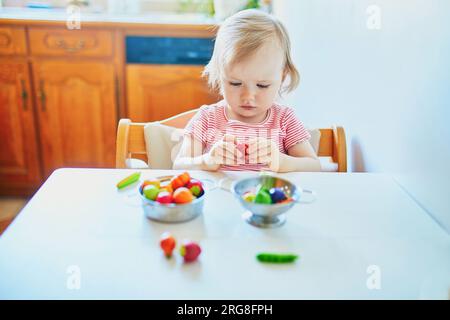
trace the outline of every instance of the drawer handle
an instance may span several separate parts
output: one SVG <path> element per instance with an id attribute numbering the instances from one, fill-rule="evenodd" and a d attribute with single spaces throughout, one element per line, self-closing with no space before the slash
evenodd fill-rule
<path id="1" fill-rule="evenodd" d="M 26 90 L 25 84 L 25 80 L 23 79 L 20 80 L 21 84 L 21 94 L 23 110 L 27 111 L 27 106 L 28 92 Z"/>
<path id="2" fill-rule="evenodd" d="M 62 39 L 56 41 L 56 46 L 61 49 L 65 50 L 66 52 L 73 53 L 77 52 L 85 48 L 85 42 L 84 40 L 80 40 L 74 45 L 76 46 L 70 46 Z"/>
<path id="3" fill-rule="evenodd" d="M 41 105 L 41 109 L 43 113 L 44 112 L 46 111 L 46 95 L 44 87 L 44 80 L 40 80 L 39 83 L 38 97 L 40 101 Z"/>

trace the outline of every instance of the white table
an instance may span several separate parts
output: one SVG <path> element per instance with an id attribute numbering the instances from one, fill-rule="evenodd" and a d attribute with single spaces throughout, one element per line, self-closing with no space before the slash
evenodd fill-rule
<path id="1" fill-rule="evenodd" d="M 301 187 L 316 190 L 318 201 L 309 205 L 297 205 L 288 212 L 286 225 L 276 229 L 260 229 L 246 223 L 242 218 L 243 210 L 230 193 L 220 189 L 211 191 L 206 199 L 203 215 L 187 223 L 165 224 L 148 220 L 139 206 L 131 206 L 126 199 L 137 187 L 118 192 L 115 186 L 116 182 L 136 170 L 92 169 L 62 169 L 55 171 L 0 238 L 0 299 L 98 299 L 385 299 L 448 299 L 450 284 L 450 236 L 398 186 L 390 176 L 379 174 L 300 173 L 283 175 Z M 198 262 L 184 265 L 179 254 L 169 260 L 165 259 L 158 245 L 160 234 L 165 231 L 171 231 L 178 240 L 189 238 L 199 242 L 203 250 Z M 254 256 L 260 251 L 286 251 L 298 253 L 301 257 L 296 263 L 287 265 L 269 265 L 258 262 Z M 215 179 L 244 177 L 255 173 L 212 173 L 191 171 L 193 177 Z M 141 179 L 174 173 L 172 171 L 156 171 L 144 170 Z"/>

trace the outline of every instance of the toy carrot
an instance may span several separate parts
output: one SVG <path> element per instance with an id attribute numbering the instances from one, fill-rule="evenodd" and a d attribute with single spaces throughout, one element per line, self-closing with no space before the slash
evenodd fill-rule
<path id="1" fill-rule="evenodd" d="M 188 172 L 185 172 L 181 174 L 176 176 L 171 179 L 171 185 L 174 191 L 180 187 L 182 187 L 186 185 L 190 180 L 190 176 Z"/>
<path id="2" fill-rule="evenodd" d="M 141 173 L 142 172 L 136 172 L 120 181 L 117 184 L 117 188 L 120 189 L 121 189 L 139 180 Z"/>
<path id="3" fill-rule="evenodd" d="M 294 262 L 298 257 L 298 255 L 292 254 L 269 253 L 259 253 L 256 257 L 260 262 L 273 263 L 287 263 Z"/>

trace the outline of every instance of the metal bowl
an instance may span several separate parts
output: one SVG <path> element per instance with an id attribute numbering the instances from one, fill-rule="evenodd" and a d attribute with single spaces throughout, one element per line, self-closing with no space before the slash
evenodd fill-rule
<path id="1" fill-rule="evenodd" d="M 202 214 L 203 210 L 204 200 L 208 191 L 203 180 L 201 180 L 204 186 L 204 194 L 198 198 L 189 203 L 183 204 L 177 204 L 173 203 L 169 204 L 161 204 L 158 202 L 147 199 L 139 190 L 140 196 L 142 200 L 142 206 L 145 214 L 149 219 L 166 223 L 172 223 L 185 222 L 193 219 Z M 157 177 L 161 182 L 169 180 L 174 176 L 165 176 L 163 177 Z"/>
<path id="2" fill-rule="evenodd" d="M 283 225 L 286 221 L 286 217 L 285 212 L 292 208 L 296 203 L 300 203 L 300 196 L 303 192 L 310 193 L 315 197 L 314 191 L 298 189 L 294 184 L 287 180 L 281 178 L 268 175 L 264 175 L 258 177 L 242 179 L 234 182 L 231 187 L 232 193 L 236 196 L 240 203 L 246 210 L 244 217 L 248 223 L 258 227 L 267 228 L 274 228 Z M 285 192 L 286 196 L 290 197 L 293 201 L 285 203 L 273 204 L 262 204 L 245 201 L 243 195 L 247 192 L 251 191 L 256 193 L 259 188 L 262 187 L 268 189 L 268 190 L 273 187 L 280 188 Z M 306 201 L 303 203 L 308 203 L 313 201 Z"/>

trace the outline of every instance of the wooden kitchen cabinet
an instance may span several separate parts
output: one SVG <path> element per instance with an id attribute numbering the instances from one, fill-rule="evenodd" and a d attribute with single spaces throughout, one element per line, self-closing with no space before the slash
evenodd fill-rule
<path id="1" fill-rule="evenodd" d="M 41 153 L 44 171 L 44 175 L 48 176 L 54 169 L 62 167 L 114 167 L 116 126 L 118 120 L 116 104 L 116 82 L 114 66 L 107 62 L 38 60 L 33 64 L 34 82 L 38 120 L 40 125 Z"/>
<path id="2" fill-rule="evenodd" d="M 5 55 L 22 55 L 26 54 L 26 41 L 25 28 L 21 27 L 11 26 L 0 26 L 0 54 Z"/>
<path id="3" fill-rule="evenodd" d="M 32 55 L 58 56 L 83 57 L 111 57 L 113 53 L 113 32 L 104 30 L 70 30 L 59 28 L 33 28 L 29 30 L 30 47 Z"/>
<path id="4" fill-rule="evenodd" d="M 68 30 L 65 19 L 52 21 L 17 19 L 0 19 L 0 195 L 31 195 L 55 169 L 63 167 L 98 167 L 113 168 L 115 164 L 115 144 L 117 124 L 120 118 L 130 118 L 136 121 L 149 121 L 160 120 L 190 109 L 217 101 L 218 97 L 210 93 L 201 74 L 205 61 L 196 60 L 209 48 L 202 39 L 212 39 L 214 32 L 211 25 L 191 24 L 122 23 L 97 21 L 84 23 L 80 30 Z M 193 39 L 190 47 L 179 49 L 177 57 L 192 59 L 168 64 L 151 61 L 134 62 L 128 59 L 127 38 L 160 38 L 162 44 L 167 39 Z M 168 56 L 173 51 L 171 46 L 156 53 L 155 58 Z M 148 50 L 153 53 L 154 46 L 145 46 L 140 57 L 145 59 Z M 133 53 L 139 52 L 140 45 L 131 45 Z M 173 40 L 179 44 L 185 42 Z"/>
<path id="5" fill-rule="evenodd" d="M 201 74 L 203 70 L 204 66 L 176 65 L 149 65 L 131 64 L 126 66 L 127 84 L 128 117 L 134 121 L 139 122 L 156 121 L 161 120 L 185 111 L 197 108 L 204 104 L 209 104 L 218 101 L 218 96 L 210 93 L 205 79 L 201 78 Z"/>
<path id="6" fill-rule="evenodd" d="M 37 188 L 41 181 L 41 177 L 37 138 L 37 133 L 35 124 L 34 109 L 31 97 L 31 86 L 28 65 L 25 59 L 3 58 L 0 61 L 0 137 L 1 141 L 0 146 L 0 193 L 13 195 L 27 193 Z"/>

